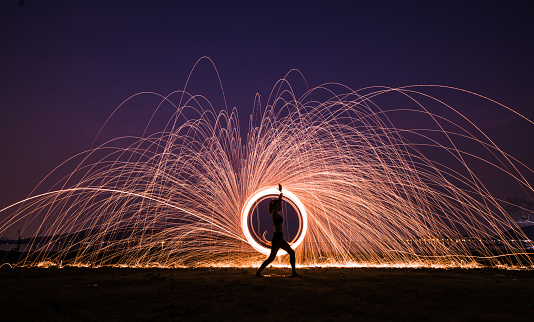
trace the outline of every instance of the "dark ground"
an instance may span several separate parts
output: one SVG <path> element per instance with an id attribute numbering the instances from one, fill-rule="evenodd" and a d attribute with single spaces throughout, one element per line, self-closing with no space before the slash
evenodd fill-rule
<path id="1" fill-rule="evenodd" d="M 427 320 L 455 321 L 470 320 L 528 321 L 534 319 L 534 271 L 510 271 L 491 269 L 460 270 L 420 269 L 301 269 L 302 279 L 283 277 L 290 269 L 268 269 L 264 272 L 272 277 L 254 278 L 255 269 L 129 269 L 107 268 L 92 269 L 70 268 L 57 269 L 23 268 L 4 268 L 0 269 L 0 321 L 40 320 L 56 321 L 101 320 L 107 321 L 128 320 L 259 320 L 274 321 L 297 320 Z"/>

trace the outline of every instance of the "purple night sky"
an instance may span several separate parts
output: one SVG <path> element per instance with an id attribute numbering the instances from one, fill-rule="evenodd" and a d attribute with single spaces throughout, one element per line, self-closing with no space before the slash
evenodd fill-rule
<path id="1" fill-rule="evenodd" d="M 372 85 L 397 86 L 420 84 L 440 84 L 467 89 L 498 101 L 534 120 L 534 81 L 534 9 L 528 2 L 482 1 L 478 2 L 452 1 L 431 2 L 425 1 L 374 1 L 370 4 L 348 1 L 307 1 L 297 5 L 280 2 L 249 3 L 181 1 L 3 1 L 0 5 L 1 45 L 0 58 L 0 134 L 2 151 L 0 161 L 0 209 L 25 198 L 46 174 L 69 157 L 89 148 L 98 131 L 112 111 L 126 98 L 140 91 L 153 91 L 164 95 L 182 89 L 193 65 L 202 56 L 210 56 L 219 71 L 229 107 L 238 109 L 244 127 L 257 93 L 266 98 L 277 80 L 293 68 L 300 69 L 311 87 L 328 82 L 338 82 L 356 89 Z M 534 166 L 531 140 L 534 130 L 523 121 L 498 117 L 483 117 L 487 111 L 471 106 L 470 115 L 479 116 L 488 122 L 481 123 L 504 149 L 528 165 Z M 216 91 L 215 74 L 207 60 L 200 63 L 191 88 L 200 89 L 216 102 L 220 94 Z M 137 124 L 146 124 L 151 111 L 123 113 L 114 124 L 117 135 L 136 134 Z"/>

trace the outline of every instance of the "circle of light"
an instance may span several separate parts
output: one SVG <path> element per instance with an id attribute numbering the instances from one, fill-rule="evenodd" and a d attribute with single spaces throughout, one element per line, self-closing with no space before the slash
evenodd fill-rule
<path id="1" fill-rule="evenodd" d="M 270 254 L 270 248 L 264 247 L 254 240 L 248 228 L 248 217 L 251 209 L 257 200 L 270 195 L 277 195 L 281 192 L 275 187 L 269 187 L 259 190 L 247 199 L 241 213 L 241 224 L 243 232 L 247 240 L 252 247 L 259 252 L 266 255 Z M 301 215 L 300 236 L 294 243 L 290 244 L 294 250 L 304 241 L 307 230 L 308 222 L 306 209 L 302 202 L 290 191 L 284 188 L 283 192 L 283 196 L 291 200 L 297 208 Z M 276 255 L 279 256 L 287 254 L 285 250 L 280 249 Z"/>

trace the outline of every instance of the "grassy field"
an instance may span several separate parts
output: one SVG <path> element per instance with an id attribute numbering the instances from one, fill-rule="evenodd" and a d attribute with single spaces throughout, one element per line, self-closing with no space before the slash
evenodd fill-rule
<path id="1" fill-rule="evenodd" d="M 91 269 L 69 268 L 58 269 L 20 268 L 13 269 L 3 267 L 0 271 L 0 321 L 41 320 L 60 321 L 99 320 L 106 321 L 129 320 L 260 320 L 264 321 L 309 320 L 429 320 L 454 321 L 471 320 L 528 321 L 534 319 L 534 271 L 510 271 L 490 269 L 461 270 L 419 269 L 300 269 L 303 278 L 288 278 L 281 274 L 289 274 L 289 269 L 268 268 L 265 272 L 271 277 L 255 278 L 253 269 L 128 269 L 106 268 Z"/>

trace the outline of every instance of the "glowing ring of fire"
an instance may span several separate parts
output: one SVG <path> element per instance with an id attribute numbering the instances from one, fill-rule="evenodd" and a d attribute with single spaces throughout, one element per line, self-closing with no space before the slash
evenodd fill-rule
<path id="1" fill-rule="evenodd" d="M 275 187 L 269 187 L 258 191 L 255 193 L 246 201 L 241 214 L 241 224 L 244 235 L 251 246 L 257 251 L 266 255 L 270 254 L 270 248 L 267 248 L 259 244 L 252 236 L 248 227 L 248 219 L 252 206 L 259 200 L 268 196 L 277 196 L 281 192 Z M 293 249 L 297 248 L 301 244 L 305 237 L 307 230 L 308 222 L 306 209 L 300 200 L 290 191 L 284 188 L 283 193 L 284 198 L 289 199 L 293 205 L 297 207 L 297 212 L 300 213 L 299 220 L 299 231 L 297 234 L 298 238 L 294 243 L 290 243 Z M 288 254 L 284 250 L 280 249 L 278 252 L 277 256 Z"/>

